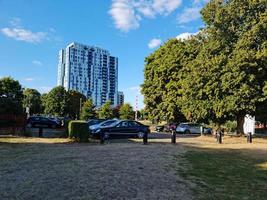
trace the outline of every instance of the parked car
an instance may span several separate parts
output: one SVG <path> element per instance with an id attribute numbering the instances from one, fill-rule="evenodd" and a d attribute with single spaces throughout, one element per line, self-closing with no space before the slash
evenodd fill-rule
<path id="1" fill-rule="evenodd" d="M 107 126 L 103 126 L 96 129 L 91 132 L 92 136 L 97 137 L 99 137 L 101 133 L 102 133 L 108 136 L 115 136 L 113 135 L 120 136 L 132 136 L 140 138 L 142 138 L 145 133 L 150 133 L 150 131 L 149 126 L 144 125 L 136 121 L 130 120 L 119 120 Z"/>
<path id="2" fill-rule="evenodd" d="M 57 117 L 48 117 L 49 119 L 55 121 L 60 124 L 63 125 L 63 120 Z"/>
<path id="3" fill-rule="evenodd" d="M 32 127 L 40 127 L 55 128 L 59 128 L 61 127 L 61 123 L 57 121 L 49 119 L 50 118 L 39 116 L 35 116 L 33 117 L 29 117 L 27 120 L 27 127 L 31 128 Z"/>
<path id="4" fill-rule="evenodd" d="M 201 125 L 203 128 L 203 133 L 206 134 L 210 134 L 212 133 L 212 129 L 210 128 L 205 127 L 198 123 L 181 123 L 176 127 L 176 131 L 177 133 L 194 134 L 200 134 L 201 132 Z"/>
<path id="5" fill-rule="evenodd" d="M 164 126 L 162 125 L 158 125 L 157 127 L 156 125 L 155 131 L 158 132 L 163 132 L 164 128 Z"/>
<path id="6" fill-rule="evenodd" d="M 89 125 L 89 130 L 92 131 L 98 129 L 98 128 L 107 126 L 119 120 L 117 119 L 111 119 L 109 120 L 105 120 L 99 123 L 95 123 L 94 125 Z"/>
<path id="7" fill-rule="evenodd" d="M 90 128 L 90 126 L 98 124 L 106 120 L 104 119 L 92 119 L 87 121 L 89 126 Z"/>
<path id="8" fill-rule="evenodd" d="M 170 124 L 166 124 L 164 127 L 164 131 L 169 132 L 174 131 L 172 130 L 176 130 L 177 124 L 175 123 L 168 123 Z"/>

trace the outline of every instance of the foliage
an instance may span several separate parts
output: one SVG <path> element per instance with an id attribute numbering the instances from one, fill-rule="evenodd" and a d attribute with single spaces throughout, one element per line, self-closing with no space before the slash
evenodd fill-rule
<path id="1" fill-rule="evenodd" d="M 134 119 L 134 113 L 133 109 L 130 104 L 126 103 L 122 105 L 119 112 L 120 116 L 120 119 Z"/>
<path id="2" fill-rule="evenodd" d="M 120 116 L 120 112 L 119 114 L 121 105 L 119 106 L 115 106 L 117 107 L 113 108 L 113 116 L 114 118 L 118 118 L 119 120 Z"/>
<path id="3" fill-rule="evenodd" d="M 69 94 L 68 93 L 65 89 L 64 87 L 60 86 L 53 88 L 47 95 L 45 99 L 45 113 L 48 114 L 58 116 L 65 116 L 69 113 L 68 112 Z"/>
<path id="4" fill-rule="evenodd" d="M 22 101 L 23 99 L 23 93 L 22 88 L 19 82 L 17 81 L 16 81 L 10 77 L 5 77 L 0 79 L 0 114 L 21 114 L 23 111 Z"/>
<path id="5" fill-rule="evenodd" d="M 139 119 L 143 120 L 147 120 L 148 118 L 148 113 L 145 109 L 141 109 L 139 113 Z"/>
<path id="6" fill-rule="evenodd" d="M 88 142 L 88 133 L 89 135 L 88 128 L 88 124 L 84 121 L 70 121 L 68 124 L 69 139 L 70 138 L 74 138 L 79 142 Z"/>
<path id="7" fill-rule="evenodd" d="M 142 93 L 144 96 L 144 102 L 146 105 L 146 110 L 149 114 L 149 118 L 157 121 L 170 120 L 177 120 L 181 117 L 179 105 L 176 104 L 176 99 L 178 94 L 176 90 L 175 85 L 177 82 L 179 72 L 183 65 L 181 64 L 183 63 L 185 54 L 184 49 L 184 42 L 175 39 L 171 39 L 149 56 L 145 60 L 146 65 L 144 74 L 145 80 L 142 86 Z"/>
<path id="8" fill-rule="evenodd" d="M 30 111 L 30 114 L 36 114 L 41 113 L 42 109 L 41 104 L 42 104 L 41 99 L 41 95 L 36 89 L 32 89 L 26 88 L 28 89 L 23 90 L 23 107 L 25 111 L 26 107 L 29 107 Z"/>
<path id="9" fill-rule="evenodd" d="M 82 108 L 81 117 L 82 120 L 86 120 L 86 121 L 90 119 L 92 119 L 96 117 L 95 107 L 93 103 L 92 99 L 88 99 L 90 100 L 85 101 Z"/>
<path id="10" fill-rule="evenodd" d="M 267 4 L 266 0 L 261 0 L 257 1 L 251 0 L 211 0 L 201 11 L 202 17 L 205 23 L 206 27 L 199 32 L 197 36 L 192 37 L 187 40 L 181 40 L 171 39 L 145 59 L 146 64 L 144 74 L 145 78 L 142 90 L 146 107 L 150 119 L 163 120 L 179 120 L 181 111 L 188 120 L 205 122 L 212 121 L 218 128 L 228 120 L 237 120 L 237 134 L 243 133 L 243 125 L 245 113 L 253 115 L 257 112 L 257 114 L 261 115 L 267 112 L 259 107 L 265 104 L 266 96 L 267 67 Z"/>
<path id="11" fill-rule="evenodd" d="M 41 101 L 41 113 L 45 113 L 45 111 L 47 96 L 48 94 L 47 93 L 43 93 L 42 95 L 41 93 L 41 99 L 40 97 Z"/>
<path id="12" fill-rule="evenodd" d="M 73 119 L 78 119 L 76 118 L 80 117 L 80 112 L 82 104 L 86 101 L 86 97 L 82 94 L 80 92 L 73 90 L 69 90 L 71 91 L 68 91 L 69 96 L 68 111 L 69 116 Z"/>
<path id="13" fill-rule="evenodd" d="M 112 102 L 108 101 L 104 104 L 103 104 L 98 113 L 100 119 L 110 119 L 114 117 L 113 115 L 113 111 L 111 107 L 111 103 Z"/>

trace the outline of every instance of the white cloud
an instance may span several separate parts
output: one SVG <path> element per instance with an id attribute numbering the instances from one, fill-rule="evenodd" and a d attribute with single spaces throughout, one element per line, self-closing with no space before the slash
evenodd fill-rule
<path id="1" fill-rule="evenodd" d="M 10 23 L 11 26 L 17 27 L 17 28 L 21 26 L 21 19 L 17 17 L 15 17 L 11 19 L 9 23 Z"/>
<path id="2" fill-rule="evenodd" d="M 39 86 L 38 91 L 43 94 L 43 93 L 47 93 L 54 87 L 43 86 L 41 87 L 40 88 Z"/>
<path id="3" fill-rule="evenodd" d="M 154 0 L 153 4 L 152 6 L 155 11 L 156 12 L 160 14 L 169 14 L 179 7 L 181 5 L 182 1 L 183 0 Z"/>
<path id="4" fill-rule="evenodd" d="M 35 79 L 30 77 L 29 78 L 25 78 L 25 81 L 34 81 Z"/>
<path id="5" fill-rule="evenodd" d="M 32 62 L 33 64 L 38 66 L 42 66 L 43 64 L 41 61 L 37 60 L 33 60 Z"/>
<path id="6" fill-rule="evenodd" d="M 114 0 L 112 4 L 111 8 L 109 11 L 109 13 L 112 17 L 114 21 L 116 28 L 126 32 L 130 30 L 131 29 L 135 29 L 139 27 L 139 22 L 140 18 L 136 15 L 134 9 L 133 10 L 131 5 L 130 5 L 128 0 Z"/>
<path id="7" fill-rule="evenodd" d="M 193 0 L 193 5 L 202 5 L 207 3 L 211 0 Z"/>
<path id="8" fill-rule="evenodd" d="M 29 30 L 28 30 L 21 28 L 11 28 L 5 27 L 0 30 L 5 36 L 12 38 L 19 41 L 23 41 L 33 43 L 39 43 L 45 39 L 46 37 L 46 33 L 44 32 L 35 32 L 35 33 Z"/>
<path id="9" fill-rule="evenodd" d="M 185 24 L 189 22 L 194 21 L 200 18 L 201 15 L 200 14 L 201 7 L 192 7 L 190 8 L 185 8 L 182 13 L 177 16 L 178 25 L 179 24 Z"/>
<path id="10" fill-rule="evenodd" d="M 153 0 L 149 1 L 143 0 L 113 0 L 112 3 L 109 13 L 111 16 L 114 22 L 116 28 L 122 31 L 127 32 L 132 29 L 137 29 L 140 25 L 140 21 L 144 18 L 149 17 L 147 18 L 152 18 L 156 16 L 157 15 L 167 15 L 171 13 L 175 10 L 181 5 L 182 1 L 183 0 Z"/>
<path id="11" fill-rule="evenodd" d="M 184 32 L 186 33 L 182 33 L 176 36 L 176 38 L 181 40 L 183 40 L 181 41 L 186 40 L 193 36 L 198 34 L 199 32 L 194 33 Z"/>
<path id="12" fill-rule="evenodd" d="M 153 39 L 148 43 L 148 47 L 151 49 L 155 48 L 161 45 L 162 41 L 163 40 L 155 38 Z"/>

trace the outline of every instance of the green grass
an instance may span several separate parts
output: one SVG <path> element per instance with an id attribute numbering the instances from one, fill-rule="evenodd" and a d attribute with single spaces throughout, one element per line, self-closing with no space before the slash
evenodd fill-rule
<path id="1" fill-rule="evenodd" d="M 267 159 L 264 160 L 250 157 L 240 153 L 239 151 L 215 151 L 209 150 L 203 151 L 195 150 L 191 150 L 186 152 L 182 159 L 183 163 L 178 170 L 179 174 L 195 184 L 189 185 L 197 199 L 201 199 L 206 200 L 210 199 L 223 200 L 240 200 L 244 199 L 249 200 L 262 200 L 267 199 Z"/>

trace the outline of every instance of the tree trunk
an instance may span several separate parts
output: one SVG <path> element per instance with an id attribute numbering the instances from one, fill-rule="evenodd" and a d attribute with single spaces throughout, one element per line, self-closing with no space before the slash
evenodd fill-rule
<path id="1" fill-rule="evenodd" d="M 243 135 L 244 133 L 243 125 L 244 123 L 244 117 L 246 116 L 242 115 L 238 115 L 237 118 L 237 127 L 236 132 L 237 130 L 237 135 Z"/>

